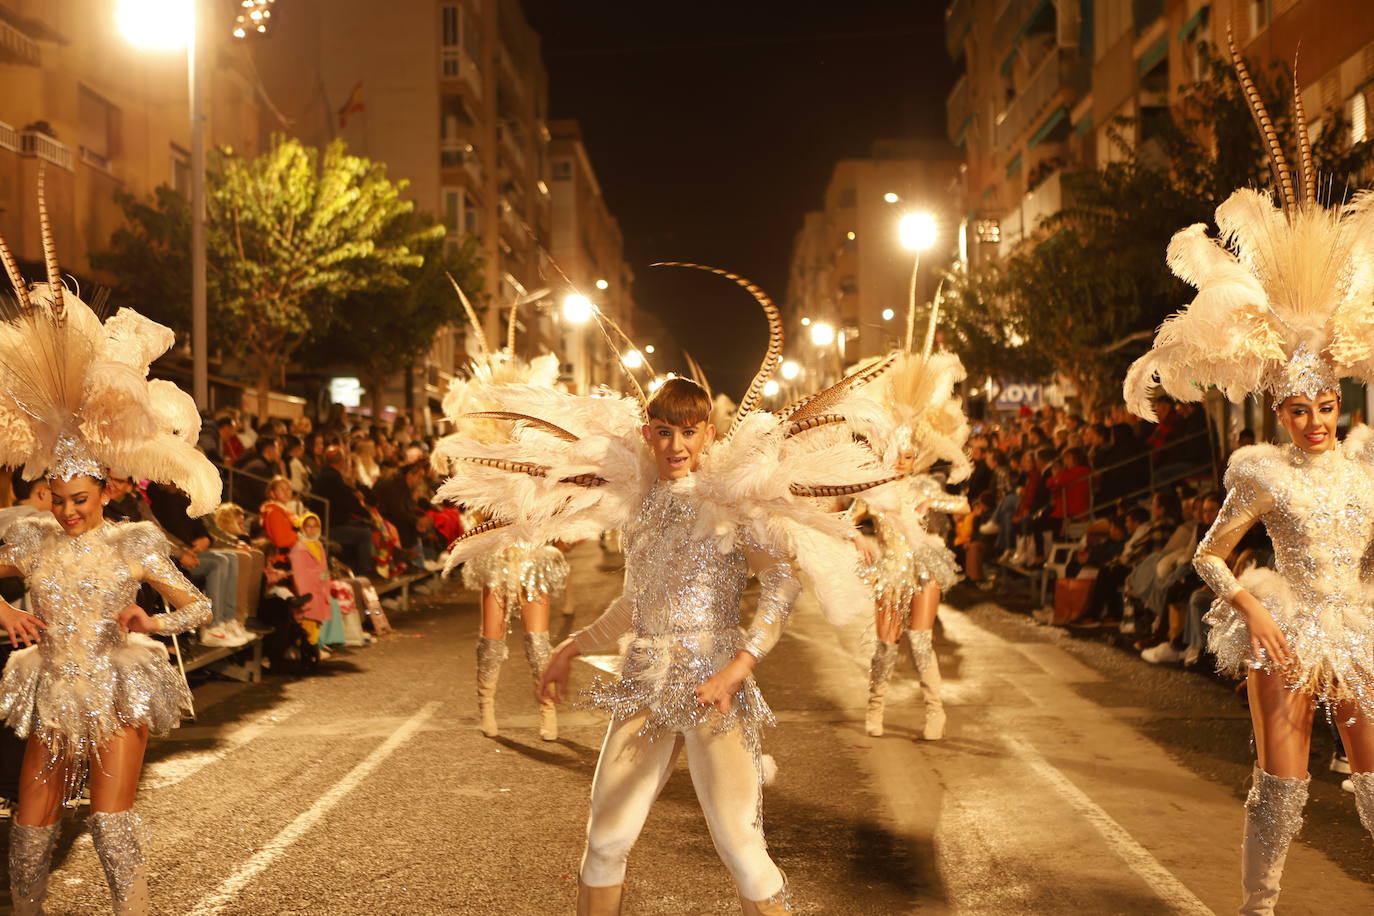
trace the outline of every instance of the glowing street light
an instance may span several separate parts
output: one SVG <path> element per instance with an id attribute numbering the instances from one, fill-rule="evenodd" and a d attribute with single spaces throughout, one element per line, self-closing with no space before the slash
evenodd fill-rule
<path id="1" fill-rule="evenodd" d="M 766 397 L 772 397 L 777 395 L 780 390 L 780 385 L 776 380 L 770 379 L 764 384 L 763 395 Z"/>
<path id="2" fill-rule="evenodd" d="M 783 363 L 780 369 L 780 373 L 785 380 L 792 380 L 798 377 L 800 373 L 800 366 L 794 361 L 788 360 Z"/>
<path id="3" fill-rule="evenodd" d="M 609 288 L 609 282 L 604 279 L 598 279 L 595 283 L 596 288 L 603 291 Z"/>
<path id="4" fill-rule="evenodd" d="M 804 317 L 800 319 L 800 323 L 803 327 L 810 326 L 812 322 L 809 317 Z"/>
<path id="5" fill-rule="evenodd" d="M 889 321 L 893 319 L 895 315 L 894 309 L 886 308 L 882 310 L 881 316 L 884 321 Z"/>
<path id="6" fill-rule="evenodd" d="M 194 0 L 119 0 L 114 15 L 117 30 L 124 39 L 136 47 L 147 50 L 180 50 L 191 44 L 195 29 Z"/>
<path id="7" fill-rule="evenodd" d="M 644 364 L 643 354 L 637 349 L 632 349 L 624 354 L 621 360 L 623 365 L 628 369 L 634 370 L 642 367 Z"/>
<path id="8" fill-rule="evenodd" d="M 926 251 L 933 247 L 938 234 L 936 221 L 933 214 L 926 212 L 912 212 L 901 217 L 898 227 L 900 240 L 903 247 L 914 252 Z"/>
<path id="9" fill-rule="evenodd" d="M 583 324 L 590 320 L 594 312 L 594 305 L 585 295 L 574 293 L 565 297 L 562 304 L 562 312 L 564 319 L 574 324 Z"/>
<path id="10" fill-rule="evenodd" d="M 646 345 L 644 348 L 644 352 L 651 355 L 655 353 L 655 349 L 654 345 Z"/>
<path id="11" fill-rule="evenodd" d="M 886 192 L 883 196 L 884 201 L 890 204 L 897 203 L 900 199 L 899 195 L 894 192 Z"/>
<path id="12" fill-rule="evenodd" d="M 819 322 L 812 325 L 810 333 L 813 343 L 819 346 L 827 346 L 831 344 L 835 341 L 835 330 L 833 326 L 824 322 Z"/>

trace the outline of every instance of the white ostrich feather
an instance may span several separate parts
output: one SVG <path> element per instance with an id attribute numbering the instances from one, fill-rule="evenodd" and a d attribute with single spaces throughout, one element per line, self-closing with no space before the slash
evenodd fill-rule
<path id="1" fill-rule="evenodd" d="M 57 440 L 65 436 L 77 440 L 95 463 L 120 476 L 138 476 L 178 486 L 191 496 L 190 515 L 204 515 L 220 503 L 221 483 L 217 470 L 194 446 L 201 422 L 192 400 L 169 382 L 147 379 L 150 364 L 174 343 L 172 331 L 125 308 L 104 324 L 74 292 L 63 291 L 64 309 L 61 319 L 54 314 L 53 297 L 46 284 L 38 284 L 31 293 L 34 309 L 14 315 L 0 327 L 0 462 L 22 467 L 32 480 L 55 464 Z"/>
<path id="2" fill-rule="evenodd" d="M 1290 359 L 1300 347 L 1327 360 L 1336 374 L 1374 380 L 1374 199 L 1363 192 L 1342 208 L 1329 209 L 1305 203 L 1286 215 L 1267 194 L 1243 188 L 1233 193 L 1215 212 L 1220 239 L 1210 239 L 1201 223 L 1179 231 L 1168 246 L 1167 264 L 1178 277 L 1198 289 L 1192 303 L 1160 325 L 1152 349 L 1131 367 L 1123 389 L 1128 408 L 1144 418 L 1155 419 L 1150 394 L 1155 386 L 1178 400 L 1200 400 L 1207 388 L 1216 387 L 1235 402 L 1258 390 L 1281 390 Z"/>

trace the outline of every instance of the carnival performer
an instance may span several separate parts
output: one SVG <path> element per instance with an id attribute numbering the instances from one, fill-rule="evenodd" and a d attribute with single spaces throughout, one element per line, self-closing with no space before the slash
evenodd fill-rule
<path id="1" fill-rule="evenodd" d="M 618 527 L 625 533 L 625 591 L 598 619 L 557 648 L 541 683 L 541 696 L 564 699 L 573 658 L 629 637 L 617 678 L 596 684 L 590 697 L 612 716 L 592 785 L 586 847 L 579 871 L 578 914 L 619 914 L 627 858 L 681 748 L 685 748 L 693 781 L 716 849 L 734 880 L 744 913 L 791 913 L 785 877 L 767 851 L 762 826 L 762 727 L 774 719 L 751 674 L 777 641 L 806 578 L 827 616 L 839 621 L 870 610 L 871 598 L 858 574 L 852 524 L 824 502 L 886 481 L 869 451 L 822 409 L 839 395 L 833 391 L 782 416 L 756 410 L 781 348 L 781 318 L 770 300 L 747 280 L 716 270 L 756 296 L 770 318 L 770 351 L 722 441 L 709 421 L 711 400 L 700 386 L 688 379 L 669 379 L 644 406 L 625 398 L 571 396 L 514 386 L 492 391 L 504 417 L 517 421 L 506 443 L 458 442 L 445 446 L 455 470 L 440 495 L 484 505 L 493 519 L 469 539 L 534 540 L 550 530 L 573 540 Z M 751 574 L 761 582 L 759 603 L 747 631 L 740 628 L 740 597 Z M 864 482 L 840 485 L 820 484 L 838 473 Z M 459 540 L 454 557 L 481 548 Z"/>
<path id="2" fill-rule="evenodd" d="M 869 668 L 869 694 L 864 728 L 871 737 L 883 736 L 886 693 L 899 655 L 898 645 L 904 632 L 918 676 L 926 712 L 922 736 L 927 740 L 943 739 L 946 722 L 939 665 L 932 635 L 942 593 L 960 580 L 956 559 L 942 538 L 925 529 L 928 512 L 968 513 L 967 498 L 947 493 L 942 482 L 927 472 L 936 461 L 950 461 L 949 481 L 956 484 L 967 477 L 971 468 L 963 447 L 970 431 L 953 386 L 965 377 L 962 365 L 954 354 L 927 352 L 920 354 L 903 353 L 895 357 L 893 366 L 880 381 L 850 396 L 839 410 L 901 479 L 866 492 L 856 507 L 856 521 L 866 514 L 872 517 L 878 542 L 878 557 L 867 568 L 867 577 L 874 591 L 876 644 Z"/>
<path id="3" fill-rule="evenodd" d="M 0 253 L 16 297 L 0 329 L 0 463 L 47 480 L 53 495 L 52 517 L 23 519 L 10 528 L 0 555 L 0 576 L 22 576 L 27 584 L 29 615 L 0 602 L 0 622 L 21 650 L 11 655 L 0 686 L 0 716 L 27 744 L 22 765 L 18 807 L 10 828 L 9 868 L 15 913 L 42 914 L 62 806 L 88 782 L 91 800 L 90 831 L 119 915 L 147 913 L 148 895 L 139 819 L 133 809 L 148 735 L 175 728 L 191 700 L 187 686 L 169 662 L 165 646 L 146 635 L 183 633 L 209 621 L 211 603 L 172 565 L 167 538 L 151 522 L 108 522 L 102 512 L 109 476 L 146 478 L 180 487 L 191 497 L 190 514 L 205 515 L 220 501 L 220 480 L 212 464 L 193 447 L 201 424 L 193 401 L 169 382 L 147 380 L 148 365 L 173 344 L 173 332 L 125 308 L 103 323 L 79 297 L 63 287 L 51 241 L 39 174 L 39 211 L 48 282 L 27 286 L 2 241 Z M 133 603 L 141 582 L 155 587 L 173 609 L 150 616 Z"/>
<path id="4" fill-rule="evenodd" d="M 551 655 L 550 635 L 551 597 L 565 590 L 570 569 L 563 552 L 551 543 L 520 542 L 470 558 L 462 567 L 463 586 L 479 592 L 481 621 L 476 650 L 476 686 L 480 729 L 487 738 L 500 734 L 495 712 L 495 697 L 500 671 L 509 654 L 506 639 L 509 622 L 518 612 L 524 631 L 524 654 L 536 685 Z M 443 402 L 445 414 L 461 435 L 498 439 L 502 433 L 494 421 L 465 419 L 465 415 L 492 408 L 484 393 L 494 385 L 523 383 L 551 389 L 557 380 L 559 363 L 555 354 L 544 354 L 527 362 L 515 354 L 516 305 L 511 308 L 508 347 L 495 353 L 490 349 L 475 310 L 457 283 L 453 282 L 467 312 L 479 351 L 468 366 L 468 379 L 455 379 Z M 540 700 L 540 738 L 546 741 L 558 740 L 557 707 L 551 700 Z M 435 457 L 435 467 L 441 474 L 449 471 L 442 458 Z"/>
<path id="5" fill-rule="evenodd" d="M 1199 290 L 1190 307 L 1162 324 L 1151 351 L 1133 365 L 1124 388 L 1129 408 L 1152 420 L 1151 387 L 1156 384 L 1177 400 L 1200 400 L 1206 387 L 1215 386 L 1236 402 L 1252 392 L 1269 395 L 1292 444 L 1247 446 L 1233 453 L 1224 478 L 1228 492 L 1220 514 L 1198 547 L 1194 566 L 1215 595 L 1208 643 L 1222 672 L 1246 676 L 1257 758 L 1248 795 L 1241 855 L 1243 914 L 1272 914 L 1279 896 L 1281 875 L 1290 843 L 1302 824 L 1309 783 L 1308 761 L 1313 714 L 1320 703 L 1331 711 L 1350 760 L 1357 811 L 1365 827 L 1374 833 L 1374 614 L 1370 604 L 1371 575 L 1364 560 L 1374 540 L 1374 454 L 1369 427 L 1354 428 L 1341 443 L 1337 435 L 1342 375 L 1374 384 L 1374 195 L 1364 191 L 1336 209 L 1319 204 L 1300 95 L 1294 97 L 1301 173 L 1294 176 L 1248 73 L 1232 42 L 1232 58 L 1251 109 L 1265 137 L 1281 207 L 1263 192 L 1237 189 L 1215 212 L 1222 239 L 1210 239 L 1201 223 L 1177 232 L 1167 250 L 1172 271 Z M 1226 561 L 1243 535 L 1261 521 L 1273 542 L 1276 569 L 1251 569 L 1236 577 Z"/>

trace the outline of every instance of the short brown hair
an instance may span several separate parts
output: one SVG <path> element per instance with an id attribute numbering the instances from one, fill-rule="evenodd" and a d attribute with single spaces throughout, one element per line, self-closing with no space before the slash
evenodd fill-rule
<path id="1" fill-rule="evenodd" d="M 653 395 L 646 406 L 646 416 L 651 421 L 655 420 L 676 426 L 692 426 L 709 420 L 712 406 L 710 398 L 702 387 L 687 378 L 673 377 L 664 382 Z"/>

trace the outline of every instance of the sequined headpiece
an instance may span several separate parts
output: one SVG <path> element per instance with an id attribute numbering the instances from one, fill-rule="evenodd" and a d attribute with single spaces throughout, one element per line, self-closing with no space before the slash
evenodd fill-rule
<path id="1" fill-rule="evenodd" d="M 175 342 L 171 331 L 126 308 L 104 322 L 61 278 L 43 193 L 43 172 L 39 170 L 38 211 L 47 283 L 26 284 L 4 240 L 0 238 L 0 259 L 10 282 L 13 299 L 0 304 L 0 465 L 23 468 L 25 477 L 67 480 L 77 477 L 135 476 L 178 486 L 190 496 L 190 513 L 198 516 L 210 512 L 220 501 L 221 483 L 217 470 L 195 446 L 200 430 L 200 416 L 192 399 L 170 382 L 148 379 L 149 365 Z"/>
<path id="2" fill-rule="evenodd" d="M 1151 350 L 1132 365 L 1123 387 L 1127 406 L 1137 415 L 1154 420 L 1153 393 L 1158 389 L 1179 400 L 1198 401 L 1214 386 L 1236 403 L 1252 393 L 1265 392 L 1280 405 L 1285 397 L 1339 389 L 1342 377 L 1352 376 L 1368 384 L 1374 381 L 1374 195 L 1364 190 L 1339 207 L 1325 207 L 1317 200 L 1316 179 L 1300 91 L 1294 82 L 1294 120 L 1300 172 L 1293 174 L 1268 112 L 1232 40 L 1232 60 L 1244 94 L 1268 150 L 1276 197 L 1251 189 L 1236 190 L 1215 211 L 1219 238 L 1209 237 L 1203 223 L 1176 232 L 1168 247 L 1167 261 L 1174 274 L 1198 289 L 1193 303 L 1161 324 Z"/>

